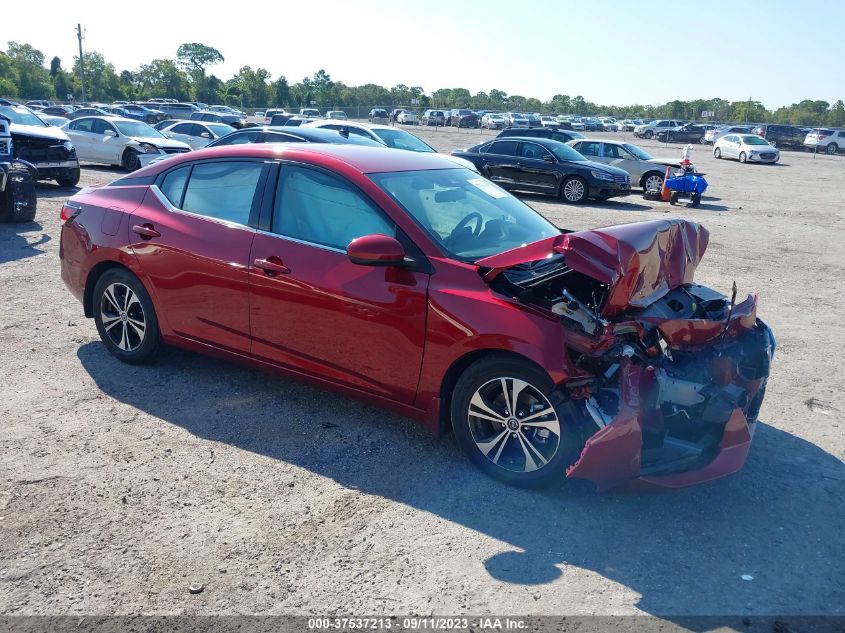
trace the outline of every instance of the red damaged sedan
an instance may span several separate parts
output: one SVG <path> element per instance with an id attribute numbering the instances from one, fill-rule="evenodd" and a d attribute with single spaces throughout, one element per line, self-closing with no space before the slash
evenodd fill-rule
<path id="1" fill-rule="evenodd" d="M 705 481 L 737 471 L 747 458 L 776 344 L 770 329 L 756 317 L 757 296 L 738 301 L 693 282 L 694 271 L 708 244 L 708 231 L 692 222 L 668 219 L 576 232 L 561 231 L 519 200 L 472 171 L 438 155 L 356 146 L 253 145 L 208 149 L 172 157 L 108 184 L 79 191 L 62 208 L 61 270 L 64 281 L 95 322 L 105 347 L 122 362 L 145 363 L 165 344 L 237 360 L 304 379 L 416 418 L 436 433 L 451 429 L 467 456 L 486 473 L 512 484 L 533 486 L 569 477 L 588 478 L 604 489 L 623 486 L 671 488 Z"/>

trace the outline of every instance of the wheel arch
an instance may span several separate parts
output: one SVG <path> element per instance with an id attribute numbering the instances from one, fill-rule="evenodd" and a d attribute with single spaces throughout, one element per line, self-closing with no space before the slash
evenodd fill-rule
<path id="1" fill-rule="evenodd" d="M 127 271 L 137 277 L 134 271 L 125 265 L 115 260 L 105 260 L 96 264 L 89 270 L 84 287 L 83 302 L 84 313 L 87 318 L 93 318 L 93 297 L 94 289 L 100 277 L 108 271 L 115 268 L 119 268 Z"/>
<path id="2" fill-rule="evenodd" d="M 640 188 L 644 187 L 646 181 L 650 176 L 655 175 L 662 177 L 660 178 L 665 178 L 665 170 L 661 171 L 656 169 L 651 169 L 653 170 L 646 171 L 641 177 L 639 181 Z"/>
<path id="3" fill-rule="evenodd" d="M 439 400 L 438 434 L 442 435 L 451 431 L 451 422 L 450 417 L 452 396 L 456 385 L 460 377 L 470 366 L 483 359 L 494 357 L 500 357 L 504 359 L 515 360 L 529 364 L 545 374 L 549 374 L 540 364 L 528 357 L 515 351 L 495 348 L 486 348 L 471 351 L 457 358 L 450 366 L 445 373 L 440 385 Z"/>

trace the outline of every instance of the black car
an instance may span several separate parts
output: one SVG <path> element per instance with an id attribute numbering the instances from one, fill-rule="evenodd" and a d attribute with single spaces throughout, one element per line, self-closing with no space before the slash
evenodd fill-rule
<path id="1" fill-rule="evenodd" d="M 80 179 L 80 171 L 76 150 L 63 130 L 57 127 L 49 126 L 27 107 L 15 105 L 4 105 L 10 101 L 0 100 L 0 114 L 9 120 L 9 130 L 13 157 L 26 161 L 36 167 L 35 179 L 40 180 L 54 179 L 61 187 L 74 187 Z"/>
<path id="2" fill-rule="evenodd" d="M 245 118 L 236 114 L 228 114 L 219 112 L 205 111 L 198 111 L 190 114 L 190 120 L 194 120 L 223 123 L 229 125 L 237 129 L 240 129 L 248 126 Z"/>
<path id="3" fill-rule="evenodd" d="M 549 139 L 565 143 L 572 140 L 578 139 L 584 137 L 580 133 L 565 129 L 561 127 L 551 127 L 529 128 L 530 129 L 509 127 L 502 130 L 497 137 L 509 137 L 518 136 L 522 137 L 543 138 Z"/>
<path id="4" fill-rule="evenodd" d="M 68 118 L 71 116 L 74 111 L 73 107 L 65 105 L 57 105 L 53 106 L 46 107 L 39 111 L 39 113 L 47 115 L 56 116 L 60 116 Z"/>
<path id="5" fill-rule="evenodd" d="M 157 109 L 152 109 L 141 104 L 131 103 L 133 104 L 121 104 L 128 118 L 135 119 L 152 125 L 169 117 Z"/>
<path id="6" fill-rule="evenodd" d="M 478 128 L 480 125 L 480 118 L 476 112 L 466 109 L 454 109 L 447 112 L 446 125 L 448 126 L 470 128 Z"/>
<path id="7" fill-rule="evenodd" d="M 791 125 L 769 124 L 763 124 L 753 128 L 752 132 L 768 141 L 773 146 L 777 148 L 789 148 L 803 150 L 804 146 L 804 141 L 808 132 L 808 128 L 802 128 Z"/>
<path id="8" fill-rule="evenodd" d="M 662 130 L 657 131 L 655 135 L 658 140 L 665 142 L 684 142 L 703 143 L 705 134 L 707 130 L 701 126 L 693 124 L 687 124 L 675 129 Z"/>
<path id="9" fill-rule="evenodd" d="M 299 127 L 295 129 L 288 126 L 263 126 L 239 130 L 226 135 L 210 143 L 205 147 L 214 147 L 240 144 L 282 142 L 284 143 L 297 142 L 347 144 L 354 144 L 375 147 L 385 147 L 381 143 L 361 136 L 323 128 Z"/>
<path id="10" fill-rule="evenodd" d="M 466 150 L 454 150 L 451 155 L 471 161 L 482 174 L 505 189 L 548 194 L 561 197 L 565 202 L 580 203 L 589 198 L 602 200 L 630 194 L 630 177 L 626 172 L 618 168 L 590 161 L 570 147 L 558 141 L 540 138 L 514 136 L 509 138 L 498 138 Z"/>

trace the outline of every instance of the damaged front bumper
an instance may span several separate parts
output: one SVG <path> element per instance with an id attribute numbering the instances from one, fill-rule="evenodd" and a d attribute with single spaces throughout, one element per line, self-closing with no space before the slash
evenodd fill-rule
<path id="1" fill-rule="evenodd" d="M 771 330 L 755 316 L 756 296 L 739 305 L 727 323 L 687 320 L 685 328 L 680 322 L 666 321 L 659 326 L 670 346 L 651 363 L 633 355 L 624 356 L 618 364 L 618 407 L 612 416 L 605 415 L 600 404 L 591 395 L 584 408 L 600 428 L 587 439 L 579 457 L 567 470 L 567 476 L 589 479 L 601 489 L 622 488 L 629 490 L 671 489 L 706 482 L 738 471 L 745 462 L 756 425 L 776 344 Z M 729 335 L 730 339 L 721 342 L 716 338 Z"/>

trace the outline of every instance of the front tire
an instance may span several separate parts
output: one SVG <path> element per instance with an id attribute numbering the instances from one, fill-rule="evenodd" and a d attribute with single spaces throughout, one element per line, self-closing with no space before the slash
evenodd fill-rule
<path id="1" fill-rule="evenodd" d="M 748 162 L 747 161 L 747 156 L 745 152 L 740 152 L 739 157 L 739 162 L 744 163 Z"/>
<path id="2" fill-rule="evenodd" d="M 564 479 L 566 467 L 577 457 L 577 444 L 572 438 L 572 432 L 548 397 L 555 386 L 547 374 L 528 362 L 504 356 L 491 356 L 475 363 L 463 373 L 456 384 L 451 402 L 451 421 L 457 441 L 470 460 L 483 472 L 501 481 L 520 487 L 539 487 Z"/>
<path id="3" fill-rule="evenodd" d="M 130 172 L 134 171 L 140 168 L 140 162 L 139 153 L 135 149 L 127 148 L 124 153 L 122 159 L 122 167 L 126 170 Z"/>
<path id="4" fill-rule="evenodd" d="M 564 202 L 572 204 L 578 204 L 582 203 L 587 199 L 588 193 L 588 185 L 582 178 L 575 176 L 570 176 L 565 179 L 561 185 L 560 195 Z"/>
<path id="5" fill-rule="evenodd" d="M 653 131 L 649 130 L 648 130 L 644 132 L 643 137 L 648 140 L 650 140 L 654 135 Z"/>
<path id="6" fill-rule="evenodd" d="M 93 308 L 95 323 L 101 339 L 110 353 L 121 361 L 130 364 L 142 364 L 150 362 L 156 357 L 160 347 L 160 332 L 156 314 L 150 297 L 140 280 L 128 270 L 121 268 L 114 268 L 104 273 L 97 281 L 93 295 Z"/>
<path id="7" fill-rule="evenodd" d="M 81 173 L 79 168 L 76 168 L 67 170 L 67 175 L 56 179 L 57 184 L 62 187 L 75 187 L 78 183 L 80 179 Z"/>

